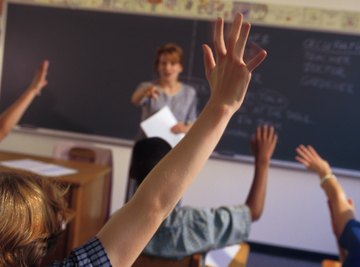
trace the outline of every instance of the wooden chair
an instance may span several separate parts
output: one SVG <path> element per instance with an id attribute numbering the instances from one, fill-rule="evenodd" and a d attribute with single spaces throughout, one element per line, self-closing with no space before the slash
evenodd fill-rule
<path id="1" fill-rule="evenodd" d="M 240 244 L 240 248 L 235 256 L 229 265 L 229 267 L 246 267 L 250 250 L 250 248 L 249 244 L 245 243 Z"/>
<path id="2" fill-rule="evenodd" d="M 69 150 L 69 159 L 71 160 L 87 162 L 91 163 L 95 163 L 96 159 L 96 153 L 92 148 L 82 147 L 74 147 Z"/>
<path id="3" fill-rule="evenodd" d="M 57 159 L 69 160 L 85 162 L 108 166 L 112 169 L 113 162 L 112 161 L 112 153 L 111 149 L 97 147 L 91 144 L 86 143 L 72 142 L 57 142 L 54 146 L 53 157 Z M 112 185 L 112 171 L 111 173 L 105 177 L 104 188 L 104 201 L 103 205 L 106 219 L 105 223 L 110 216 L 111 201 Z"/>
<path id="4" fill-rule="evenodd" d="M 204 258 L 202 254 L 195 254 L 191 256 L 186 257 L 180 260 L 176 260 L 157 257 L 141 254 L 132 266 L 133 267 L 199 267 L 203 266 Z M 249 244 L 245 243 L 241 243 L 240 247 L 229 264 L 228 266 L 220 266 L 223 267 L 246 267 L 248 259 L 250 248 Z M 213 266 L 206 264 L 206 267 L 213 267 Z"/>
<path id="5" fill-rule="evenodd" d="M 322 262 L 322 267 L 341 267 L 342 265 L 340 261 L 325 259 Z"/>
<path id="6" fill-rule="evenodd" d="M 209 251 L 206 256 L 205 261 L 206 267 L 246 267 L 250 250 L 250 245 L 244 242 L 239 245 L 235 245 L 212 251 Z"/>
<path id="7" fill-rule="evenodd" d="M 142 254 L 141 254 L 132 266 L 133 267 L 201 267 L 202 265 L 202 255 L 200 254 L 195 254 L 191 256 L 186 257 L 180 260 L 169 259 L 157 257 L 149 256 Z"/>

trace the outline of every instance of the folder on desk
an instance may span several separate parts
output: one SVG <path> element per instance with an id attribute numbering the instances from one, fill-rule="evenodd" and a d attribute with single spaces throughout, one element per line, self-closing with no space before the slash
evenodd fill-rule
<path id="1" fill-rule="evenodd" d="M 2 161 L 1 160 L 0 165 L 11 168 L 19 169 L 24 170 L 43 176 L 47 176 L 51 177 L 62 176 L 76 173 L 78 171 L 75 169 L 69 168 L 54 164 L 47 163 L 40 161 L 29 159 L 20 159 L 18 160 L 12 160 Z"/>

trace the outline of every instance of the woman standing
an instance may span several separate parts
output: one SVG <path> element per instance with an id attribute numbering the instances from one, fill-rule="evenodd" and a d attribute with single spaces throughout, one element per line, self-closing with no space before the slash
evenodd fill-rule
<path id="1" fill-rule="evenodd" d="M 160 47 L 157 51 L 155 61 L 155 68 L 158 75 L 158 79 L 154 81 L 144 82 L 139 85 L 133 94 L 131 100 L 133 104 L 142 108 L 141 121 L 146 119 L 164 107 L 168 106 L 179 123 L 171 127 L 170 131 L 176 134 L 188 132 L 196 118 L 196 93 L 194 88 L 179 81 L 179 76 L 183 70 L 183 52 L 181 48 L 175 44 L 169 43 Z M 141 130 L 136 137 L 137 140 L 144 138 L 146 136 Z"/>

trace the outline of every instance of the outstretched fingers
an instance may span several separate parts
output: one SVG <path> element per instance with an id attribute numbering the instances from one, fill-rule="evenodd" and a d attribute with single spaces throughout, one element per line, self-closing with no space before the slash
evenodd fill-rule
<path id="1" fill-rule="evenodd" d="M 256 133 L 256 138 L 257 140 L 261 140 L 262 134 L 262 129 L 260 125 L 258 128 L 257 126 Z"/>
<path id="2" fill-rule="evenodd" d="M 320 158 L 320 157 L 312 146 L 310 145 L 304 146 L 306 145 L 301 145 L 299 148 L 299 149 L 303 155 L 307 157 L 310 160 L 314 160 L 318 158 Z"/>
<path id="3" fill-rule="evenodd" d="M 48 60 L 44 60 L 41 64 L 37 72 L 37 75 L 36 75 L 39 80 L 44 81 L 46 78 L 48 71 L 49 66 L 49 62 Z"/>
<path id="4" fill-rule="evenodd" d="M 314 157 L 321 158 L 320 156 L 316 151 L 311 145 L 308 145 L 307 148 L 310 154 Z"/>
<path id="5" fill-rule="evenodd" d="M 264 124 L 265 125 L 258 126 L 257 129 L 257 133 L 258 137 L 257 137 L 259 141 L 261 140 L 265 141 L 268 140 L 272 140 L 273 138 L 274 132 L 274 128 L 271 126 Z"/>
<path id="6" fill-rule="evenodd" d="M 253 71 L 263 62 L 267 55 L 267 52 L 264 50 L 262 50 L 258 52 L 253 58 L 249 59 L 249 60 L 247 64 L 247 68 L 249 72 L 251 72 Z"/>
<path id="7" fill-rule="evenodd" d="M 256 130 L 256 135 L 257 153 L 254 153 L 258 159 L 260 159 L 269 160 L 272 156 L 275 150 L 275 149 L 277 142 L 277 135 L 273 126 L 267 125 L 261 125 L 263 126 L 258 126 Z"/>
<path id="8" fill-rule="evenodd" d="M 234 60 L 244 64 L 244 58 L 245 49 L 251 27 L 250 23 L 246 22 L 243 23 L 243 17 L 241 13 L 236 14 L 233 22 L 231 28 L 226 45 L 224 39 L 224 21 L 221 17 L 216 20 L 214 34 L 214 41 L 216 62 L 220 63 L 224 57 L 228 57 Z M 266 51 L 260 48 L 260 51 L 250 58 L 246 66 L 249 72 L 251 72 L 263 62 L 267 55 Z"/>
<path id="9" fill-rule="evenodd" d="M 211 49 L 208 45 L 205 44 L 202 46 L 203 50 L 203 55 L 205 70 L 206 79 L 210 81 L 211 75 L 212 72 L 216 65 L 215 59 L 214 58 L 213 53 Z"/>
<path id="10" fill-rule="evenodd" d="M 307 155 L 305 146 L 301 144 L 301 145 L 296 148 L 296 152 L 297 154 L 296 159 L 302 163 L 303 163 L 304 160 L 305 162 L 305 158 L 306 160 L 308 156 Z"/>
<path id="11" fill-rule="evenodd" d="M 224 40 L 224 32 L 223 30 L 224 26 L 224 22 L 223 18 L 218 18 L 216 21 L 215 25 L 214 36 L 214 43 L 215 49 L 216 61 L 219 61 L 221 58 L 225 57 L 227 52 Z"/>
<path id="12" fill-rule="evenodd" d="M 266 55 L 265 51 L 261 49 L 255 56 L 250 57 L 251 61 L 248 67 L 244 61 L 243 56 L 244 56 L 246 43 L 249 35 L 250 27 L 250 23 L 243 23 L 243 15 L 237 14 L 234 18 L 229 35 L 225 44 L 224 37 L 224 22 L 222 18 L 218 18 L 215 23 L 214 32 L 214 50 L 212 51 L 208 45 L 203 45 L 205 73 L 208 81 L 212 90 L 212 99 L 219 99 L 222 108 L 226 108 L 230 113 L 238 110 L 242 103 L 246 94 L 251 77 L 251 71 L 255 69 L 264 59 Z"/>
<path id="13" fill-rule="evenodd" d="M 266 125 L 264 125 L 261 127 L 262 133 L 262 138 L 264 141 L 268 139 L 268 125 L 264 124 Z"/>
<path id="14" fill-rule="evenodd" d="M 264 137 L 263 137 L 265 142 L 269 144 L 274 148 L 277 142 L 277 138 L 278 138 L 274 127 L 269 125 L 263 125 L 263 133 Z"/>
<path id="15" fill-rule="evenodd" d="M 49 66 L 49 62 L 48 60 L 44 60 L 41 64 L 37 70 L 32 82 L 30 86 L 31 88 L 35 89 L 38 94 L 40 92 L 37 92 L 43 88 L 43 87 L 47 85 L 47 81 L 46 78 L 48 71 Z"/>
<path id="16" fill-rule="evenodd" d="M 305 167 L 309 167 L 311 162 L 313 162 L 314 158 L 314 154 L 312 152 L 309 148 L 309 146 L 305 146 L 302 144 L 296 148 L 296 151 L 298 155 L 294 158 L 299 162 L 302 163 Z"/>
<path id="17" fill-rule="evenodd" d="M 268 135 L 267 137 L 269 141 L 272 145 L 275 145 L 277 141 L 277 135 L 275 131 L 275 128 L 272 126 L 268 126 Z"/>
<path id="18" fill-rule="evenodd" d="M 246 44 L 247 43 L 251 27 L 250 23 L 246 22 L 243 22 L 243 17 L 241 14 L 237 14 L 234 20 L 228 41 L 227 52 L 230 57 L 240 60 L 241 63 L 244 63 L 244 56 Z M 258 47 L 260 51 L 248 60 L 247 65 L 246 65 L 249 72 L 254 71 L 263 61 L 267 55 L 266 51 Z"/>
<path id="19" fill-rule="evenodd" d="M 235 47 L 235 53 L 236 57 L 240 58 L 241 61 L 244 62 L 244 56 L 245 48 L 248 38 L 250 32 L 251 26 L 248 22 L 244 22 L 241 26 L 240 34 Z"/>
<path id="20" fill-rule="evenodd" d="M 226 49 L 227 47 L 227 53 L 230 58 L 233 58 L 242 60 L 242 55 L 241 55 L 236 52 L 242 48 L 238 48 L 238 46 L 240 46 L 242 42 L 238 42 L 240 41 L 240 36 L 242 36 L 243 26 L 242 27 L 243 18 L 241 14 L 236 14 L 236 15 L 232 24 L 231 29 L 229 34 Z M 245 42 L 246 44 L 246 39 Z"/>
<path id="21" fill-rule="evenodd" d="M 301 156 L 297 156 L 295 157 L 296 161 L 297 161 L 302 164 L 307 168 L 310 166 L 308 165 L 310 165 L 308 161 Z"/>

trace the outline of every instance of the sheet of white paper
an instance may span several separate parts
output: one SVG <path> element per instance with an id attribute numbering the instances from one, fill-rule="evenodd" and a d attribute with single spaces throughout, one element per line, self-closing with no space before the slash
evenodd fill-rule
<path id="1" fill-rule="evenodd" d="M 209 251 L 206 255 L 205 260 L 205 265 L 208 265 L 212 267 L 224 267 L 229 266 L 229 265 L 239 250 L 240 249 L 240 245 L 232 245 L 234 246 L 229 246 L 221 249 L 213 250 Z"/>
<path id="2" fill-rule="evenodd" d="M 76 173 L 78 171 L 77 170 L 69 168 L 54 164 L 45 163 L 40 161 L 29 159 L 21 159 L 19 160 L 14 160 L 2 161 L 1 160 L 0 165 L 12 168 L 25 170 L 40 175 L 45 176 L 49 176 L 53 177 L 58 176 L 62 176 Z"/>
<path id="3" fill-rule="evenodd" d="M 159 137 L 165 139 L 173 148 L 184 136 L 184 134 L 175 134 L 171 132 L 170 128 L 178 122 L 168 106 L 166 106 L 145 120 L 140 123 L 141 127 L 145 133 L 147 137 Z"/>

